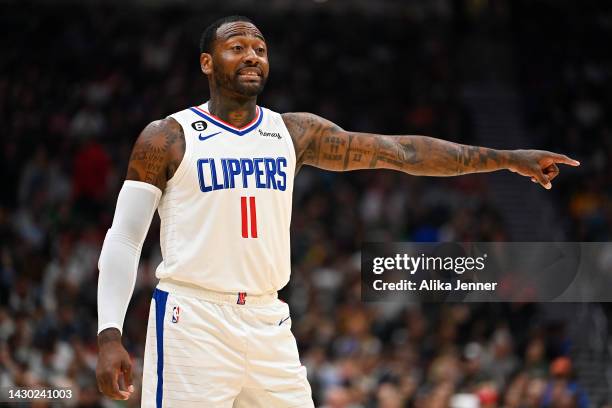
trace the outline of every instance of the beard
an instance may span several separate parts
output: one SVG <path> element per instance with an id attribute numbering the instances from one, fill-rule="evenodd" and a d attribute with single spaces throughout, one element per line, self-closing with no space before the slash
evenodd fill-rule
<path id="1" fill-rule="evenodd" d="M 259 81 L 241 81 L 237 73 L 232 75 L 214 71 L 213 74 L 214 81 L 219 88 L 223 88 L 234 92 L 246 97 L 254 97 L 259 95 L 264 89 L 267 78 L 265 77 L 259 77 Z"/>

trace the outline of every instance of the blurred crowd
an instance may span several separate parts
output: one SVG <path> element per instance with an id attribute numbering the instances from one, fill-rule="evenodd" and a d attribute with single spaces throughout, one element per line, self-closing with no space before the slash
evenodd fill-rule
<path id="1" fill-rule="evenodd" d="M 10 2 L 3 4 L 0 71 L 1 168 L 4 186 L 0 191 L 0 386 L 71 387 L 77 395 L 73 403 L 82 406 L 116 406 L 100 397 L 95 384 L 97 262 L 104 235 L 109 228 L 132 144 L 142 128 L 151 121 L 207 100 L 207 84 L 199 69 L 197 45 L 201 31 L 216 15 L 175 6 L 145 7 Z M 589 407 L 588 397 L 576 380 L 565 323 L 539 318 L 538 305 L 453 305 L 427 304 L 404 308 L 360 302 L 359 251 L 362 241 L 489 241 L 510 239 L 502 214 L 489 202 L 487 180 L 481 176 L 440 179 L 411 177 L 383 170 L 341 174 L 304 168 L 296 179 L 292 231 L 292 282 L 280 295 L 291 304 L 294 330 L 317 405 L 329 408 L 410 407 Z M 469 2 L 409 2 L 404 12 L 373 20 L 365 13 L 348 10 L 339 15 L 325 11 L 324 5 L 304 13 L 268 10 L 248 13 L 262 29 L 270 48 L 271 76 L 260 103 L 280 112 L 295 110 L 314 112 L 352 130 L 393 134 L 420 133 L 464 143 L 474 143 L 470 116 L 460 100 L 462 77 L 455 68 L 459 57 L 454 50 L 466 28 L 457 19 Z M 560 181 L 560 209 L 575 220 L 566 237 L 571 240 L 608 240 L 612 229 L 611 178 L 610 52 L 582 46 L 592 36 L 610 34 L 610 15 L 574 21 L 574 34 L 543 31 L 537 26 L 551 8 L 561 20 L 567 11 L 542 0 L 540 14 L 514 9 L 524 24 L 514 28 L 515 40 L 530 61 L 520 71 L 528 122 L 540 136 L 542 146 L 578 153 L 590 172 Z M 124 342 L 139 368 L 142 362 L 148 308 L 159 261 L 159 222 L 155 219 L 142 252 L 137 284 L 124 329 Z M 561 21 L 550 30 L 566 30 Z M 232 12 L 218 9 L 218 17 Z M 136 399 L 123 405 L 138 406 Z"/>
<path id="2" fill-rule="evenodd" d="M 552 7 L 546 2 L 517 2 L 516 13 L 516 43 L 521 55 L 520 62 L 520 80 L 525 91 L 523 102 L 528 123 L 540 138 L 538 142 L 558 151 L 570 152 L 581 158 L 584 163 L 583 174 L 564 177 L 555 187 L 562 204 L 573 219 L 573 225 L 569 237 L 577 241 L 610 241 L 612 236 L 612 55 L 601 42 L 612 34 L 611 11 L 609 5 L 604 2 L 588 2 L 584 3 L 568 2 L 561 7 Z"/>

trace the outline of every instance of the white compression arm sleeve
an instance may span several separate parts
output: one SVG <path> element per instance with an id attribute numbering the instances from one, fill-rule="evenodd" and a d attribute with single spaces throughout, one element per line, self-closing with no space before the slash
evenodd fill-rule
<path id="1" fill-rule="evenodd" d="M 162 193 L 157 187 L 143 182 L 126 180 L 119 194 L 112 225 L 106 234 L 98 264 L 99 272 L 97 305 L 98 311 L 98 333 L 105 329 L 113 327 L 122 332 L 123 324 L 128 305 L 134 289 L 141 249 L 151 223 L 153 215 L 159 203 Z"/>

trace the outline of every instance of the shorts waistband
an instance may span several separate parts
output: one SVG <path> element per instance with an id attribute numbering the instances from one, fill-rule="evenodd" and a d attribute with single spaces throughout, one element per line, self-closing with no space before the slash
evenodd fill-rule
<path id="1" fill-rule="evenodd" d="M 269 305 L 275 302 L 278 298 L 277 292 L 274 292 L 266 294 L 254 295 L 247 292 L 221 292 L 209 290 L 198 286 L 182 282 L 178 282 L 167 279 L 159 280 L 157 288 L 170 293 L 197 298 L 215 303 L 219 303 L 231 305 L 242 306 Z"/>

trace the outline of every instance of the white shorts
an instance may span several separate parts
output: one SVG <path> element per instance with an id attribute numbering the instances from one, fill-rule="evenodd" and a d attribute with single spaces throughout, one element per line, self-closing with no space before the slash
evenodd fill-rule
<path id="1" fill-rule="evenodd" d="M 300 363 L 296 342 L 291 330 L 291 322 L 288 305 L 273 295 L 243 297 L 239 294 L 224 294 L 169 283 L 162 281 L 155 290 L 151 304 L 146 341 L 143 374 L 142 407 L 250 407 L 284 407 L 314 407 L 305 367 Z"/>

